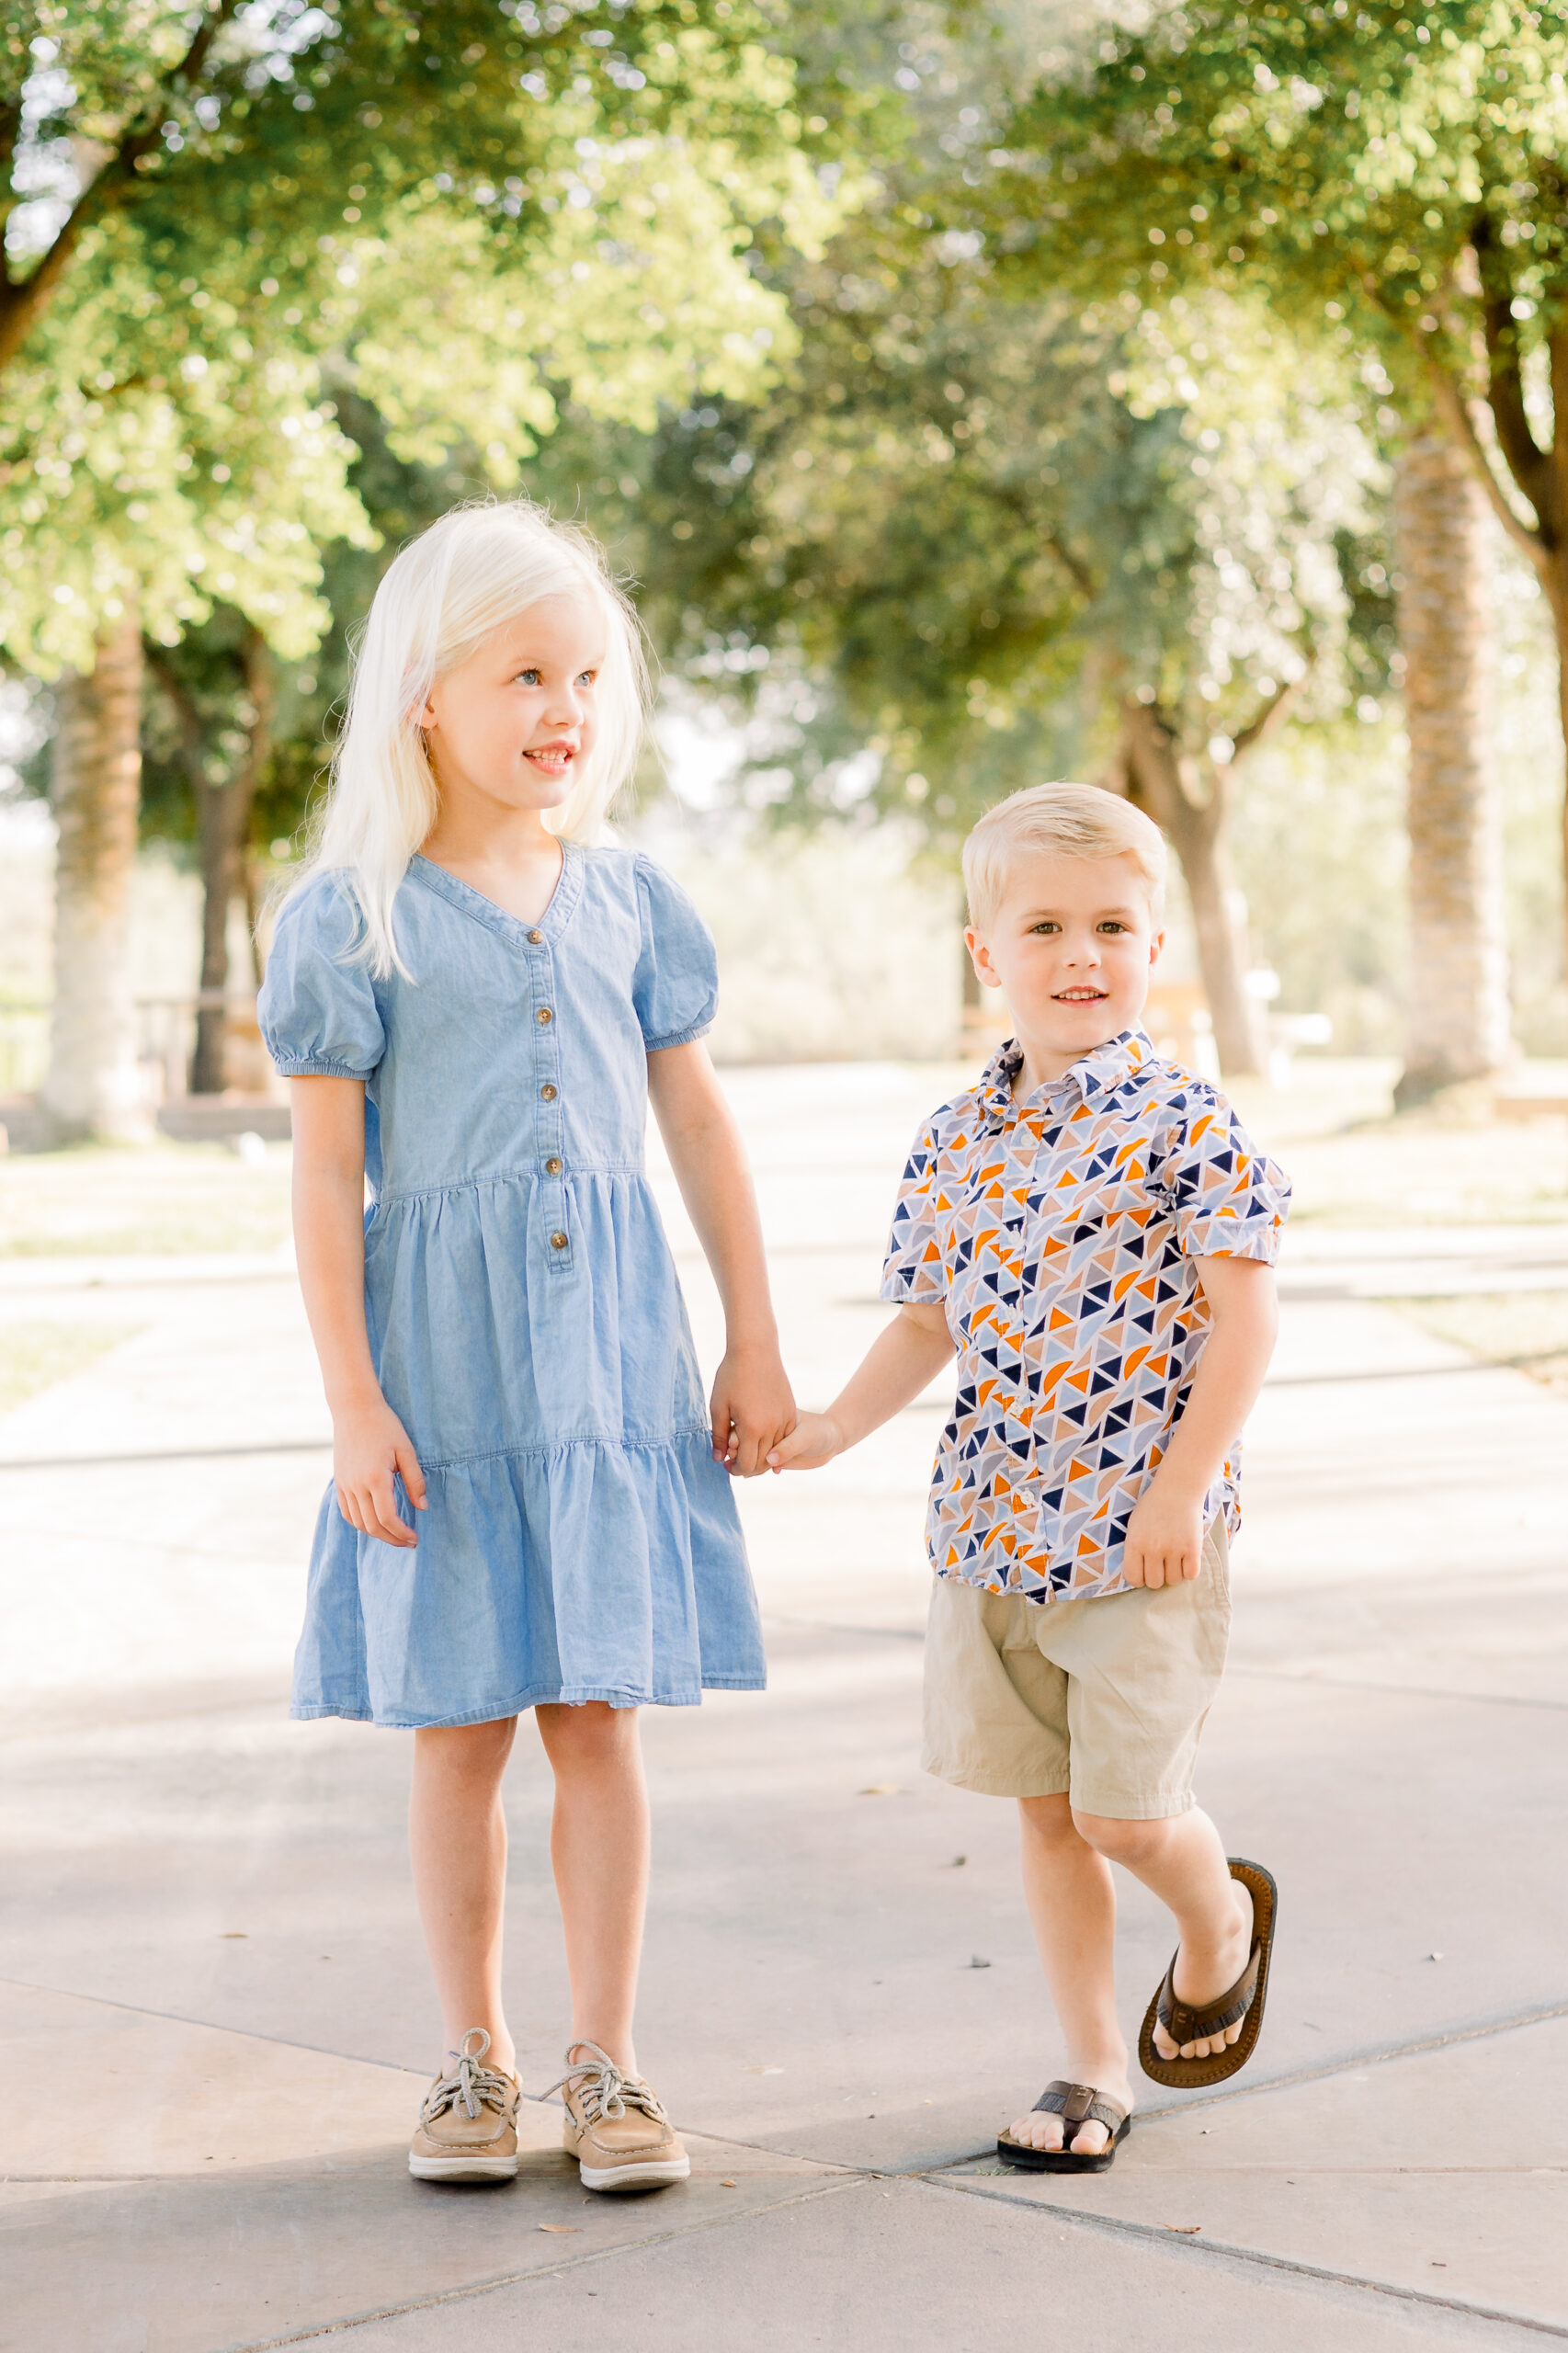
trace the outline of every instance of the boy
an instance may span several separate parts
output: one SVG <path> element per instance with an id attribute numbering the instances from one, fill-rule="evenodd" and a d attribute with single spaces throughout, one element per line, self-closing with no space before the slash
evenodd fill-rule
<path id="1" fill-rule="evenodd" d="M 1273 1264 L 1290 1189 L 1281 1171 L 1255 1152 L 1217 1090 L 1155 1055 L 1138 1025 L 1163 939 L 1164 837 L 1133 805 L 1096 788 L 1058 783 L 1018 792 L 986 813 L 966 842 L 967 944 L 983 983 L 1002 989 L 1017 1029 L 975 1086 L 940 1109 L 916 1142 L 901 1187 L 881 1293 L 901 1309 L 827 1413 L 809 1415 L 767 1457 L 774 1469 L 818 1467 L 915 1399 L 958 1349 L 959 1395 L 937 1452 L 926 1528 L 935 1581 L 926 1648 L 924 1767 L 959 1786 L 1019 1802 L 1026 1902 L 1067 2046 L 1069 2074 L 997 2140 L 1003 2160 L 1029 2171 L 1105 2170 L 1128 2126 L 1133 2097 L 1114 2000 L 1112 1859 L 1130 1869 L 1174 1914 L 1180 1943 L 1139 2040 L 1144 2072 L 1171 2086 L 1217 2083 L 1246 2062 L 1261 2021 L 1276 1905 L 1273 1879 L 1257 1866 L 1232 1860 L 1190 1792 L 1198 1739 L 1222 1671 L 1230 1612 L 1226 1540 L 1237 1527 L 1237 1436 L 1262 1383 L 1276 1333 Z"/>

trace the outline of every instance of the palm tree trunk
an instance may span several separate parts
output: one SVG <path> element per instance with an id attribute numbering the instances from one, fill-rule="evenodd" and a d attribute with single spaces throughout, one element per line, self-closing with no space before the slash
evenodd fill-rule
<path id="1" fill-rule="evenodd" d="M 54 990 L 49 1068 L 40 1100 L 47 1127 L 55 1139 L 145 1140 L 153 1129 L 138 1071 L 130 951 L 130 894 L 136 850 L 141 775 L 142 640 L 134 609 L 100 637 L 92 672 L 62 676 L 57 689 L 58 720 L 53 746 L 51 797 L 58 831 L 55 893 Z"/>
<path id="2" fill-rule="evenodd" d="M 247 631 L 244 653 L 248 715 L 244 760 L 229 782 L 215 787 L 196 764 L 193 768 L 204 892 L 200 989 L 204 997 L 224 999 L 229 983 L 228 918 L 236 896 L 249 903 L 245 873 L 251 811 L 263 767 L 269 755 L 275 693 L 270 656 L 259 631 Z M 190 1083 L 192 1095 L 222 1093 L 225 1085 L 226 1005 L 221 1001 L 199 1007 Z"/>
<path id="3" fill-rule="evenodd" d="M 1228 796 L 1226 774 L 1210 762 L 1204 792 L 1192 789 L 1200 781 L 1183 773 L 1191 764 L 1183 757 L 1169 725 L 1155 710 L 1129 697 L 1122 705 L 1123 741 L 1120 766 L 1129 793 L 1163 829 L 1176 852 L 1192 907 L 1199 962 L 1223 1075 L 1259 1074 L 1265 1065 L 1265 1053 L 1258 1009 L 1246 992 L 1244 945 L 1235 918 L 1223 835 Z"/>
<path id="4" fill-rule="evenodd" d="M 1401 635 L 1409 743 L 1408 808 L 1411 932 L 1405 1066 L 1394 1097 L 1400 1108 L 1423 1101 L 1448 1086 L 1489 1077 L 1508 1059 L 1510 1037 L 1500 810 L 1492 751 L 1494 665 L 1488 509 L 1463 455 L 1450 441 L 1434 436 L 1411 443 L 1400 460 L 1395 497 Z"/>

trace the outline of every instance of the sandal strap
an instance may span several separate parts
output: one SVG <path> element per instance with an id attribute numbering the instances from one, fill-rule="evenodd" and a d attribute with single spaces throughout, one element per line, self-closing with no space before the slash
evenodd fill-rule
<path id="1" fill-rule="evenodd" d="M 1113 2138 L 1131 2111 L 1090 2086 L 1077 2085 L 1059 2079 L 1051 2083 L 1034 2105 L 1035 2111 L 1061 2114 L 1065 2127 L 1070 2126 L 1075 2131 L 1090 2120 L 1098 2121 Z M 1064 2130 L 1064 2145 L 1068 2136 Z"/>
<path id="2" fill-rule="evenodd" d="M 1196 2006 L 1179 2001 L 1174 1992 L 1174 1972 L 1176 1956 L 1173 1956 L 1157 1997 L 1156 2014 L 1161 2024 L 1176 2046 L 1211 2038 L 1245 2017 L 1255 1996 L 1263 1952 L 1261 1940 L 1255 1940 L 1246 1968 L 1232 1988 L 1207 2006 Z"/>

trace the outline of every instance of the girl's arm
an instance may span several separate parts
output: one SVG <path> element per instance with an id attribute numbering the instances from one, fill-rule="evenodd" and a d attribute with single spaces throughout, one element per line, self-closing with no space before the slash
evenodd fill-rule
<path id="1" fill-rule="evenodd" d="M 836 1454 L 856 1444 L 916 1398 L 955 1351 L 943 1304 L 905 1303 L 876 1341 L 838 1397 L 824 1414 L 802 1414 L 793 1433 L 767 1456 L 768 1466 L 777 1471 L 821 1467 Z"/>
<path id="2" fill-rule="evenodd" d="M 314 1075 L 291 1081 L 293 1152 L 292 1204 L 299 1278 L 334 1426 L 334 1476 L 339 1510 L 354 1528 L 391 1544 L 412 1548 L 417 1540 L 399 1513 L 392 1485 L 398 1473 L 415 1509 L 426 1508 L 426 1484 L 415 1452 L 399 1419 L 384 1401 L 370 1357 L 364 1310 L 364 1083 L 344 1078 Z"/>
<path id="3" fill-rule="evenodd" d="M 1206 1255 L 1196 1261 L 1211 1323 L 1188 1396 L 1157 1470 L 1138 1501 L 1129 1523 L 1122 1572 L 1129 1584 L 1156 1588 L 1197 1576 L 1202 1557 L 1202 1503 L 1259 1393 L 1273 1349 L 1278 1318 L 1274 1269 L 1260 1260 Z"/>
<path id="4" fill-rule="evenodd" d="M 761 1472 L 769 1450 L 795 1426 L 795 1403 L 780 1359 L 756 1199 L 738 1129 L 700 1041 L 653 1051 L 648 1058 L 650 1100 L 682 1195 L 719 1290 L 726 1322 L 726 1353 L 715 1378 L 710 1403 L 714 1458 L 743 1477 Z"/>

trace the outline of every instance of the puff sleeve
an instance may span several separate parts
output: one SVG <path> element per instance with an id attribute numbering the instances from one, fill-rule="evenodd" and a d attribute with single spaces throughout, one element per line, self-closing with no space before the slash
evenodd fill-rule
<path id="1" fill-rule="evenodd" d="M 696 908 L 679 886 L 653 861 L 640 855 L 636 862 L 636 881 L 642 945 L 632 981 L 632 998 L 647 1051 L 687 1044 L 703 1036 L 711 1026 L 717 1007 L 717 961 L 712 938 Z"/>
<path id="2" fill-rule="evenodd" d="M 1161 1176 L 1167 1197 L 1173 1200 L 1180 1247 L 1185 1256 L 1232 1256 L 1276 1263 L 1292 1190 L 1286 1173 L 1255 1146 L 1227 1102 L 1212 1088 L 1193 1086 L 1186 1117 L 1175 1137 Z"/>
<path id="3" fill-rule="evenodd" d="M 332 875 L 324 873 L 288 901 L 279 918 L 256 1008 L 266 1047 L 279 1074 L 287 1077 L 324 1075 L 366 1080 L 382 1061 L 386 1041 L 374 986 L 363 962 L 346 961 L 363 932 L 358 910 L 344 886 Z"/>
<path id="4" fill-rule="evenodd" d="M 904 1303 L 937 1303 L 948 1298 L 949 1281 L 938 1238 L 933 1199 L 938 1150 L 935 1130 L 926 1129 L 916 1139 L 900 1182 L 880 1290 L 881 1300 Z"/>

